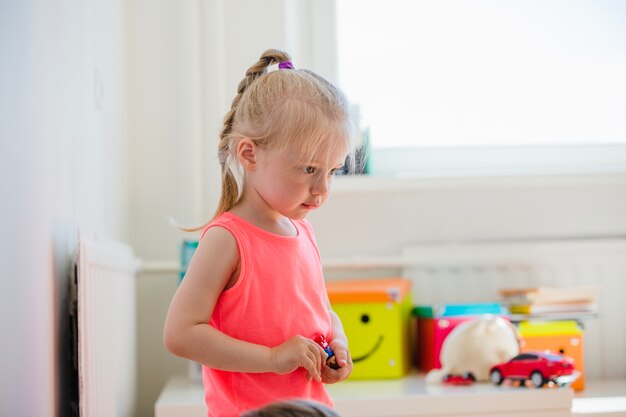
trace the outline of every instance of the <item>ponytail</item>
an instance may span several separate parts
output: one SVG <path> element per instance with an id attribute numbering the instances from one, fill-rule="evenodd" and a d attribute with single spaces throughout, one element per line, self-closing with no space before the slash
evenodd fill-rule
<path id="1" fill-rule="evenodd" d="M 267 73 L 267 70 L 270 65 L 291 60 L 290 56 L 281 50 L 271 49 L 264 52 L 258 61 L 249 68 L 246 72 L 246 76 L 241 81 L 238 86 L 237 93 L 231 104 L 231 108 L 225 117 L 223 127 L 220 134 L 220 141 L 218 147 L 218 158 L 220 163 L 222 175 L 222 189 L 218 207 L 214 215 L 214 219 L 224 212 L 230 210 L 238 201 L 241 196 L 241 188 L 242 184 L 236 180 L 234 171 L 233 173 L 231 160 L 234 156 L 232 152 L 233 138 L 231 135 L 239 102 L 243 94 L 254 81 L 261 76 Z"/>

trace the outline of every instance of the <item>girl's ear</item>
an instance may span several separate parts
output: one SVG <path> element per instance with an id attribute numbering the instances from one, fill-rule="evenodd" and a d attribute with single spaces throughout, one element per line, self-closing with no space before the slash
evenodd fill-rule
<path id="1" fill-rule="evenodd" d="M 237 157 L 242 167 L 246 170 L 253 170 L 256 166 L 256 154 L 258 149 L 256 145 L 253 141 L 248 138 L 242 138 L 237 145 Z"/>

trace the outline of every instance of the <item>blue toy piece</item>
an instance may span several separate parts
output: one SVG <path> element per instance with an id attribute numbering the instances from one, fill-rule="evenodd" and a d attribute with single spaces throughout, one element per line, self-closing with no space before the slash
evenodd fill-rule
<path id="1" fill-rule="evenodd" d="M 314 340 L 317 344 L 323 348 L 327 355 L 326 364 L 331 368 L 336 370 L 340 368 L 333 350 L 328 344 L 325 339 L 324 335 L 317 335 Z"/>

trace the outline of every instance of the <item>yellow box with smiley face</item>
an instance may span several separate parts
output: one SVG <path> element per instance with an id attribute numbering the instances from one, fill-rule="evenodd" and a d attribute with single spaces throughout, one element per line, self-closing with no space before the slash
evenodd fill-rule
<path id="1" fill-rule="evenodd" d="M 342 281 L 327 282 L 327 289 L 332 308 L 340 317 L 349 342 L 349 347 L 354 365 L 350 379 L 373 379 L 396 378 L 406 375 L 410 368 L 409 338 L 411 309 L 410 280 L 403 278 L 384 278 Z"/>

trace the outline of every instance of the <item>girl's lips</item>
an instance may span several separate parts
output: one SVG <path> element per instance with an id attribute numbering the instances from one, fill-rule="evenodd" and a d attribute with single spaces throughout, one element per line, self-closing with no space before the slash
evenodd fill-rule
<path id="1" fill-rule="evenodd" d="M 309 204 L 303 203 L 302 205 L 304 208 L 312 210 L 313 209 L 315 209 L 319 206 L 315 204 Z"/>

